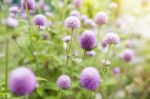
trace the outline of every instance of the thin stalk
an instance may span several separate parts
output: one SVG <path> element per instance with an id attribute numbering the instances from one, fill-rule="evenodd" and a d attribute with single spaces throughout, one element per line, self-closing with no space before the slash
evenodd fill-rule
<path id="1" fill-rule="evenodd" d="M 6 42 L 5 55 L 5 88 L 7 91 L 8 87 L 7 89 L 8 79 L 8 74 L 9 60 L 9 39 L 7 38 Z M 8 99 L 7 95 L 6 94 L 5 99 Z"/>
<path id="2" fill-rule="evenodd" d="M 32 25 L 30 19 L 29 10 L 27 4 L 27 0 L 25 0 L 25 9 L 27 16 L 28 23 L 29 25 L 28 29 L 30 34 L 30 43 L 31 47 L 30 45 L 31 49 L 28 47 L 28 49 L 34 60 L 36 64 L 36 67 L 38 67 L 37 59 L 32 50 L 32 45 L 33 47 L 32 40 L 32 30 L 31 32 Z"/>
<path id="3" fill-rule="evenodd" d="M 108 59 L 109 51 L 110 53 L 111 43 L 108 47 L 108 48 L 105 59 L 104 63 L 103 74 L 105 75 L 107 72 L 107 66 L 106 68 L 107 65 L 106 64 Z"/>
<path id="4" fill-rule="evenodd" d="M 71 38 L 69 46 L 67 53 L 67 58 L 66 62 L 65 69 L 64 73 L 66 73 L 66 69 L 69 61 L 69 55 L 71 50 L 73 37 L 73 32 L 74 32 L 72 28 L 71 33 Z"/>

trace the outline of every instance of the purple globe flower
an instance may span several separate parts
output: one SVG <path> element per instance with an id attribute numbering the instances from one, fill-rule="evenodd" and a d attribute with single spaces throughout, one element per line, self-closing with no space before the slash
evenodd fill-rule
<path id="1" fill-rule="evenodd" d="M 35 9 L 35 0 L 27 0 L 27 6 L 28 10 L 32 10 Z M 21 8 L 24 9 L 26 8 L 26 5 L 25 0 L 21 0 L 20 4 L 21 2 Z"/>
<path id="2" fill-rule="evenodd" d="M 121 56 L 121 57 L 125 62 L 129 62 L 132 61 L 133 57 L 134 59 L 134 54 L 132 50 L 128 49 L 125 50 L 125 52 L 124 50 Z"/>
<path id="3" fill-rule="evenodd" d="M 95 47 L 96 43 L 96 36 L 92 31 L 88 30 L 87 30 L 83 32 L 80 38 L 80 44 L 81 48 L 83 48 L 85 50 L 90 50 Z"/>
<path id="4" fill-rule="evenodd" d="M 99 73 L 97 69 L 93 67 L 87 67 L 85 68 L 84 68 L 80 75 L 80 85 L 84 88 L 90 90 L 95 90 L 99 87 L 100 83 L 100 77 Z"/>
<path id="5" fill-rule="evenodd" d="M 39 14 L 40 15 L 36 15 L 33 20 L 33 23 L 38 26 L 46 26 L 47 22 L 47 18 L 43 15 Z"/>
<path id="6" fill-rule="evenodd" d="M 108 35 L 107 33 L 105 37 L 104 37 L 102 42 L 106 45 L 109 44 L 115 44 L 119 43 L 120 39 L 118 35 L 115 33 L 108 33 Z"/>
<path id="7" fill-rule="evenodd" d="M 14 19 L 16 18 L 9 17 L 6 19 L 2 20 L 2 23 L 10 28 L 16 28 L 17 27 L 19 23 L 18 20 Z"/>
<path id="8" fill-rule="evenodd" d="M 9 79 L 9 83 L 8 85 L 11 92 L 17 95 L 21 96 L 29 94 L 35 89 L 36 85 L 36 78 L 32 71 L 29 69 L 25 67 L 20 67 L 16 69 L 11 72 Z"/>
<path id="9" fill-rule="evenodd" d="M 69 15 L 72 16 L 74 16 L 80 19 L 80 15 L 79 11 L 75 10 L 72 10 Z"/>
<path id="10" fill-rule="evenodd" d="M 73 16 L 69 16 L 71 17 L 66 18 L 64 24 L 66 28 L 73 29 L 81 27 L 80 26 L 80 21 L 77 17 Z"/>
<path id="11" fill-rule="evenodd" d="M 79 8 L 81 5 L 83 0 L 73 0 L 73 3 L 76 8 Z"/>
<path id="12" fill-rule="evenodd" d="M 96 28 L 97 26 L 95 22 L 91 19 L 86 19 L 84 23 L 84 24 L 90 28 Z"/>
<path id="13" fill-rule="evenodd" d="M 114 67 L 112 70 L 113 74 L 117 74 L 116 75 L 120 73 L 120 68 L 118 67 Z"/>
<path id="14" fill-rule="evenodd" d="M 67 43 L 71 40 L 71 36 L 70 35 L 66 35 L 68 36 L 63 37 L 63 41 Z"/>
<path id="15" fill-rule="evenodd" d="M 109 21 L 108 20 L 107 16 L 105 12 L 98 12 L 95 17 L 95 20 L 96 24 L 101 25 L 105 24 Z"/>
<path id="16" fill-rule="evenodd" d="M 13 6 L 9 8 L 9 12 L 12 13 L 16 14 L 19 10 L 18 6 Z"/>
<path id="17" fill-rule="evenodd" d="M 87 56 L 92 57 L 96 55 L 96 53 L 93 49 L 92 51 L 87 51 L 86 54 Z"/>
<path id="18" fill-rule="evenodd" d="M 62 75 L 58 78 L 57 83 L 58 87 L 62 89 L 67 89 L 71 87 L 71 80 L 69 76 L 67 75 Z"/>

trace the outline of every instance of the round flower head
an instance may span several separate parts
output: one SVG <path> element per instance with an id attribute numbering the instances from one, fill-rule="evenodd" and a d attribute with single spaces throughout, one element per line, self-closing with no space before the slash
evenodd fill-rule
<path id="1" fill-rule="evenodd" d="M 81 15 L 81 21 L 84 22 L 89 18 L 85 15 Z"/>
<path id="2" fill-rule="evenodd" d="M 107 33 L 103 39 L 103 41 L 102 42 L 107 45 L 108 44 L 115 44 L 119 43 L 120 39 L 118 35 L 115 33 Z"/>
<path id="3" fill-rule="evenodd" d="M 79 8 L 81 6 L 82 2 L 82 0 L 73 0 L 73 3 L 76 8 Z"/>
<path id="4" fill-rule="evenodd" d="M 9 4 L 11 4 L 13 0 L 4 0 L 4 3 Z"/>
<path id="5" fill-rule="evenodd" d="M 35 0 L 27 0 L 27 6 L 28 10 L 32 10 L 35 9 Z M 25 0 L 21 0 L 21 8 L 24 9 L 26 8 L 26 4 Z"/>
<path id="6" fill-rule="evenodd" d="M 71 87 L 71 80 L 69 76 L 67 75 L 62 75 L 58 78 L 57 83 L 58 87 L 62 89 L 67 89 Z"/>
<path id="7" fill-rule="evenodd" d="M 96 15 L 95 20 L 96 24 L 101 25 L 105 24 L 109 21 L 108 20 L 106 13 L 102 12 L 98 12 Z"/>
<path id="8" fill-rule="evenodd" d="M 95 56 L 96 53 L 93 49 L 92 51 L 87 51 L 86 54 L 87 56 L 91 57 Z"/>
<path id="9" fill-rule="evenodd" d="M 114 67 L 112 70 L 113 74 L 119 74 L 120 72 L 120 68 L 118 67 Z"/>
<path id="10" fill-rule="evenodd" d="M 122 53 L 121 57 L 125 62 L 129 62 L 134 58 L 134 54 L 132 50 L 128 49 L 127 49 Z"/>
<path id="11" fill-rule="evenodd" d="M 69 35 L 64 37 L 63 36 L 63 41 L 67 43 L 71 40 L 71 36 Z"/>
<path id="12" fill-rule="evenodd" d="M 64 24 L 66 28 L 73 29 L 81 27 L 80 26 L 80 21 L 77 17 L 73 16 L 69 16 L 71 17 L 66 18 Z"/>
<path id="13" fill-rule="evenodd" d="M 86 19 L 84 23 L 85 25 L 91 28 L 96 28 L 97 26 L 93 20 L 91 19 Z"/>
<path id="14" fill-rule="evenodd" d="M 90 50 L 95 47 L 96 43 L 96 36 L 92 31 L 88 30 L 87 30 L 83 32 L 80 38 L 80 44 L 81 48 L 83 48 L 85 50 Z"/>
<path id="15" fill-rule="evenodd" d="M 116 26 L 119 28 L 123 26 L 124 25 L 124 21 L 120 19 L 117 19 L 116 22 Z"/>
<path id="16" fill-rule="evenodd" d="M 90 90 L 95 90 L 99 87 L 100 83 L 100 77 L 99 73 L 97 69 L 93 67 L 87 67 L 85 68 L 84 68 L 80 75 L 80 85 L 84 88 Z"/>
<path id="17" fill-rule="evenodd" d="M 9 12 L 12 13 L 16 14 L 19 10 L 20 9 L 16 6 L 13 6 L 9 8 Z"/>
<path id="18" fill-rule="evenodd" d="M 29 94 L 35 89 L 36 85 L 36 78 L 32 71 L 29 69 L 25 67 L 20 67 L 16 69 L 11 72 L 9 79 L 9 83 L 8 85 L 11 92 L 17 95 L 21 96 Z"/>
<path id="19" fill-rule="evenodd" d="M 40 15 L 36 15 L 33 20 L 34 24 L 38 26 L 46 26 L 47 22 L 47 18 L 43 15 L 39 14 Z"/>
<path id="20" fill-rule="evenodd" d="M 18 25 L 18 20 L 14 19 L 16 18 L 9 17 L 9 18 L 3 20 L 3 24 L 9 27 L 10 28 L 16 28 Z"/>
<path id="21" fill-rule="evenodd" d="M 80 15 L 79 11 L 75 10 L 72 10 L 69 15 L 72 16 L 74 16 L 80 19 Z"/>

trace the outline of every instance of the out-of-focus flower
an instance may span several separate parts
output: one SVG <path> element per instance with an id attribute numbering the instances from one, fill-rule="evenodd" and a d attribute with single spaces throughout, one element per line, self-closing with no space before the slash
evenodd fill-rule
<path id="1" fill-rule="evenodd" d="M 132 50 L 128 49 L 127 49 L 123 51 L 121 55 L 121 57 L 125 62 L 129 62 L 133 60 L 134 56 L 134 54 Z"/>
<path id="2" fill-rule="evenodd" d="M 92 51 L 87 51 L 86 54 L 87 56 L 92 57 L 96 55 L 96 53 L 93 49 Z"/>
<path id="3" fill-rule="evenodd" d="M 9 12 L 12 13 L 16 14 L 17 12 L 18 14 L 19 10 L 18 6 L 13 6 L 9 8 Z"/>
<path id="4" fill-rule="evenodd" d="M 113 74 L 118 75 L 116 74 L 120 74 L 120 68 L 118 67 L 114 67 L 112 70 Z"/>
<path id="5" fill-rule="evenodd" d="M 9 79 L 9 85 L 8 83 L 10 91 L 15 94 L 21 96 L 30 94 L 35 88 L 37 83 L 36 82 L 36 78 L 33 72 L 29 69 L 25 67 L 21 67 L 17 68 L 11 72 Z"/>
<path id="6" fill-rule="evenodd" d="M 80 85 L 84 88 L 89 90 L 93 90 L 93 91 L 97 89 L 99 87 L 100 83 L 100 78 L 101 80 L 99 73 L 97 69 L 93 67 L 88 67 L 84 68 L 80 75 Z"/>
<path id="7" fill-rule="evenodd" d="M 81 21 L 84 22 L 89 18 L 85 15 L 81 15 Z"/>
<path id="8" fill-rule="evenodd" d="M 2 20 L 2 23 L 7 26 L 11 28 L 16 28 L 18 25 L 19 24 L 17 19 L 11 17 L 7 17 L 9 18 Z"/>
<path id="9" fill-rule="evenodd" d="M 67 89 L 71 87 L 71 80 L 69 76 L 67 75 L 62 75 L 58 78 L 57 83 L 58 87 L 62 89 Z"/>
<path id="10" fill-rule="evenodd" d="M 38 14 L 40 15 L 36 15 L 33 19 L 34 24 L 38 26 L 46 26 L 47 24 L 47 19 L 44 15 Z"/>
<path id="11" fill-rule="evenodd" d="M 27 0 L 27 6 L 28 10 L 34 10 L 35 8 L 35 0 Z M 26 5 L 25 0 L 21 0 L 21 8 L 24 9 L 26 8 Z"/>
<path id="12" fill-rule="evenodd" d="M 71 36 L 69 35 L 64 37 L 63 36 L 63 41 L 67 43 L 71 40 Z"/>
<path id="13" fill-rule="evenodd" d="M 85 25 L 91 28 L 96 28 L 97 26 L 95 22 L 91 19 L 86 19 L 84 23 Z"/>
<path id="14" fill-rule="evenodd" d="M 85 50 L 90 50 L 95 47 L 96 43 L 96 36 L 94 32 L 89 30 L 87 30 L 83 32 L 80 38 L 80 44 L 81 48 L 83 48 Z"/>
<path id="15" fill-rule="evenodd" d="M 112 33 L 107 33 L 103 39 L 102 42 L 106 44 L 110 44 L 108 45 L 113 44 L 118 44 L 120 40 L 119 36 L 115 33 L 110 32 Z"/>
<path id="16" fill-rule="evenodd" d="M 80 19 L 80 15 L 79 11 L 75 10 L 72 10 L 69 15 L 72 16 L 74 16 Z"/>
<path id="17" fill-rule="evenodd" d="M 118 18 L 116 21 L 116 26 L 119 28 L 123 26 L 124 25 L 124 21 L 123 20 Z"/>
<path id="18" fill-rule="evenodd" d="M 105 12 L 98 12 L 95 17 L 95 21 L 97 25 L 103 25 L 107 23 L 108 22 L 108 18 Z"/>
<path id="19" fill-rule="evenodd" d="M 81 5 L 83 1 L 81 0 L 73 0 L 73 3 L 76 8 L 80 8 Z"/>
<path id="20" fill-rule="evenodd" d="M 13 0 L 4 0 L 4 3 L 9 4 L 11 4 Z"/>
<path id="21" fill-rule="evenodd" d="M 64 24 L 66 28 L 73 29 L 81 27 L 80 26 L 80 21 L 77 17 L 73 16 L 69 16 L 71 17 L 66 18 Z"/>

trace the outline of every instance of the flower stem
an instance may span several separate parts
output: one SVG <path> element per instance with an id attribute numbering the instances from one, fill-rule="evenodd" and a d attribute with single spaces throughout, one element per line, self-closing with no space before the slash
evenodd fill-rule
<path id="1" fill-rule="evenodd" d="M 65 69 L 64 73 L 68 72 L 66 70 L 69 60 L 69 55 L 71 50 L 73 37 L 73 32 L 74 32 L 72 28 L 71 33 L 71 38 L 68 50 L 67 51 L 67 58 L 66 62 Z"/>
<path id="2" fill-rule="evenodd" d="M 110 53 L 111 43 L 108 47 L 108 48 L 105 59 L 104 63 L 103 74 L 103 75 L 107 74 L 107 65 L 106 64 L 108 59 L 109 51 Z"/>
<path id="3" fill-rule="evenodd" d="M 8 87 L 7 89 L 8 79 L 8 71 L 9 59 L 9 55 L 8 57 L 9 53 L 9 39 L 7 37 L 6 42 L 5 55 L 5 88 L 7 91 Z M 7 95 L 6 94 L 5 99 L 7 99 Z"/>

